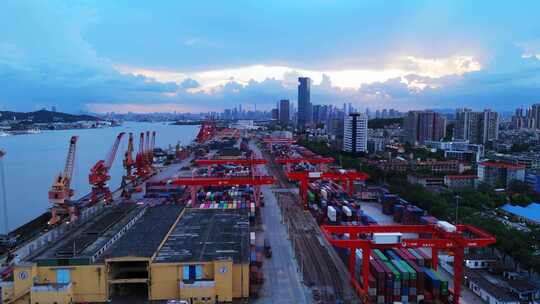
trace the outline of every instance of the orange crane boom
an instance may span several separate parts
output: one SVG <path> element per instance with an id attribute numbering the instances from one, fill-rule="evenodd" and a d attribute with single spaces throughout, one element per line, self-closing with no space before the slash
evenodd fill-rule
<path id="1" fill-rule="evenodd" d="M 92 187 L 92 190 L 90 200 L 91 203 L 95 203 L 99 198 L 101 194 L 106 203 L 110 202 L 112 199 L 112 195 L 110 190 L 107 185 L 107 181 L 110 180 L 109 170 L 113 163 L 115 159 L 121 140 L 125 133 L 121 131 L 118 135 L 111 149 L 107 155 L 106 159 L 97 161 L 95 165 L 91 169 L 89 176 L 89 182 Z"/>
<path id="2" fill-rule="evenodd" d="M 69 213 L 72 221 L 76 220 L 77 215 L 76 213 L 75 206 L 71 206 L 67 201 L 74 195 L 74 191 L 71 187 L 71 182 L 75 163 L 76 145 L 78 138 L 77 136 L 72 136 L 70 140 L 68 152 L 64 169 L 55 179 L 48 194 L 49 200 L 53 205 L 52 212 L 52 216 L 49 224 L 54 225 L 60 220 L 60 215 Z"/>

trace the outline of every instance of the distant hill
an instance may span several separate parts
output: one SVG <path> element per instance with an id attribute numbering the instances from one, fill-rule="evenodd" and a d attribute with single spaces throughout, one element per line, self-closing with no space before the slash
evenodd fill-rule
<path id="1" fill-rule="evenodd" d="M 40 110 L 33 112 L 20 112 L 4 111 L 0 111 L 0 121 L 11 120 L 15 119 L 18 120 L 30 120 L 34 123 L 42 123 L 65 122 L 88 121 L 98 121 L 102 119 L 94 116 L 86 115 L 76 115 L 58 112 L 54 112 L 45 110 Z"/>

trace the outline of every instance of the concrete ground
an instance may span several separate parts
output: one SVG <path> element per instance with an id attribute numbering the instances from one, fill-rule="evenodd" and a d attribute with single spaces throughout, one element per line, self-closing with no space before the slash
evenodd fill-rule
<path id="1" fill-rule="evenodd" d="M 265 281 L 259 298 L 249 303 L 262 304 L 278 303 L 281 304 L 311 303 L 312 298 L 307 287 L 303 285 L 301 276 L 287 233 L 286 228 L 282 221 L 282 217 L 280 209 L 277 203 L 276 195 L 273 192 L 271 186 L 263 186 L 262 191 L 265 202 L 265 207 L 261 208 L 264 233 L 265 237 L 269 240 L 273 254 L 271 258 L 265 259 L 263 267 Z M 261 155 L 259 149 L 252 144 L 252 148 L 257 155 Z M 262 168 L 261 173 L 265 175 L 268 174 L 266 168 Z"/>

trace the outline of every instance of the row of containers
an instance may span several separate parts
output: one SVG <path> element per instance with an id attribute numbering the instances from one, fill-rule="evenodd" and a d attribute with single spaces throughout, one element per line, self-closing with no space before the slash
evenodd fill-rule
<path id="1" fill-rule="evenodd" d="M 376 220 L 364 212 L 360 208 L 360 203 L 349 197 L 342 189 L 340 185 L 330 181 L 317 181 L 309 184 L 308 197 L 309 208 L 319 224 L 344 225 L 373 225 L 378 224 Z"/>
<path id="2" fill-rule="evenodd" d="M 214 187 L 211 189 L 206 187 L 206 190 L 212 190 L 210 191 L 199 191 L 197 194 L 197 203 L 191 207 L 205 209 L 249 209 L 249 216 L 251 221 L 255 220 L 257 208 L 253 199 L 253 192 L 251 187 L 245 186 L 238 187 L 230 188 L 229 189 L 221 187 L 218 188 Z"/>
<path id="3" fill-rule="evenodd" d="M 388 215 L 392 215 L 395 222 L 400 223 L 406 225 L 415 225 L 419 224 L 424 225 L 434 225 L 438 223 L 438 219 L 432 216 L 428 215 L 426 211 L 402 199 L 398 195 L 392 194 L 385 194 L 382 199 L 382 213 Z M 427 237 L 427 235 L 420 235 L 420 237 Z"/>
<path id="4" fill-rule="evenodd" d="M 434 301 L 439 301 L 444 303 L 448 302 L 449 290 L 448 280 L 444 278 L 439 272 L 432 269 L 432 260 L 430 252 L 420 249 L 406 248 L 398 248 L 400 249 L 373 250 L 370 258 L 369 269 L 368 294 L 371 303 L 414 303 Z M 357 249 L 355 254 L 356 262 L 355 274 L 357 281 L 363 285 L 362 270 L 362 249 Z M 348 263 L 349 249 L 335 248 L 338 253 L 345 263 Z"/>
<path id="5" fill-rule="evenodd" d="M 250 286 L 250 298 L 256 298 L 259 296 L 259 292 L 264 282 L 263 264 L 264 258 L 264 241 L 260 233 L 250 232 L 250 276 L 249 280 Z"/>

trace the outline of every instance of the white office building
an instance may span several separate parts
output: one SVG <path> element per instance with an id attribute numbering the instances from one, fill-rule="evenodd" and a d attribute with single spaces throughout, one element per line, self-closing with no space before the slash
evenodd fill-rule
<path id="1" fill-rule="evenodd" d="M 348 152 L 354 153 L 367 152 L 368 126 L 368 119 L 366 115 L 361 113 L 351 113 L 345 116 L 344 125 L 343 147 L 343 151 Z"/>

